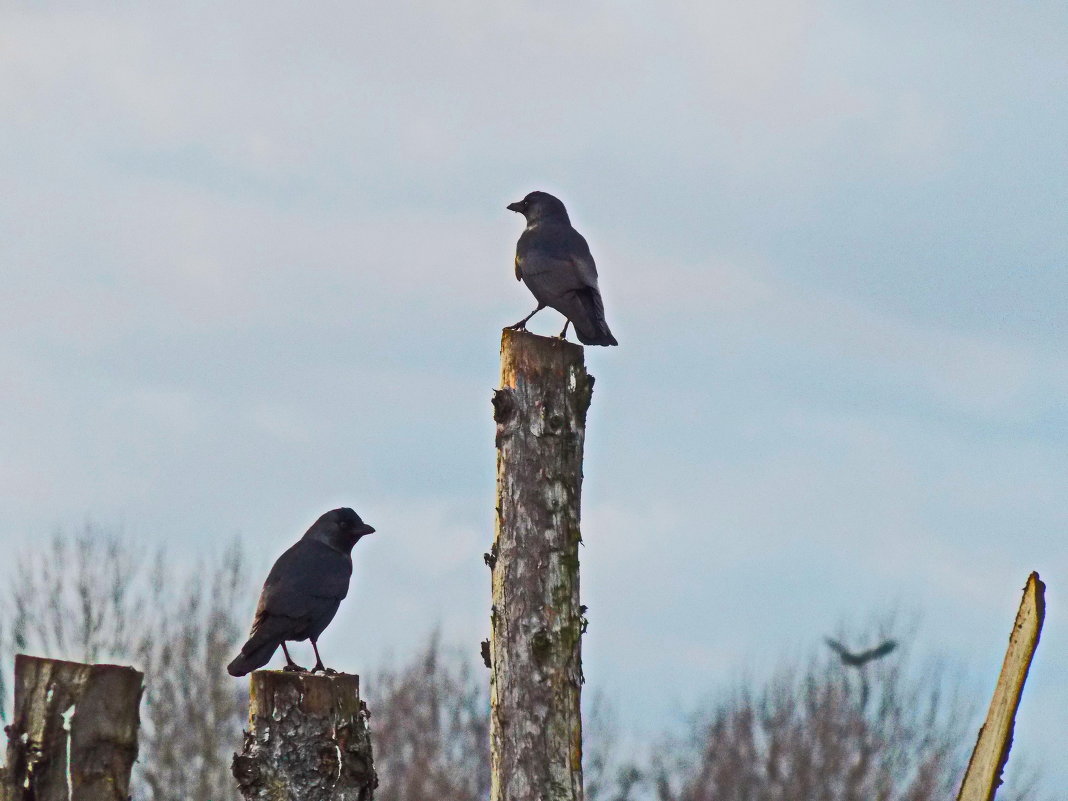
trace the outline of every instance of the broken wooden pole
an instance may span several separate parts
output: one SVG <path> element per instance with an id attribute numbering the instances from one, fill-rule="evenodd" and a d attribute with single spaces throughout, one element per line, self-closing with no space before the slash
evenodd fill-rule
<path id="1" fill-rule="evenodd" d="M 94 665 L 40 658 L 19 654 L 15 658 L 13 723 L 6 728 L 8 739 L 2 798 L 6 801 L 126 801 L 130 796 L 130 773 L 138 753 L 139 704 L 143 688 L 143 674 L 128 666 Z"/>
<path id="2" fill-rule="evenodd" d="M 359 676 L 347 674 L 318 675 L 278 671 L 256 671 L 251 674 L 249 724 L 242 752 L 233 756 L 232 771 L 243 797 L 249 801 L 369 801 L 377 784 L 373 761 L 367 710 L 359 695 Z"/>
<path id="3" fill-rule="evenodd" d="M 981 729 L 958 795 L 958 801 L 992 801 L 1002 781 L 1001 777 L 1008 759 L 1013 737 L 1015 717 L 1032 660 L 1039 641 L 1045 613 L 1044 585 L 1037 572 L 1032 572 L 1025 585 L 1023 598 L 1010 635 L 1007 651 L 986 719 Z"/>
<path id="4" fill-rule="evenodd" d="M 501 344 L 501 387 L 493 397 L 497 451 L 497 511 L 494 543 L 486 559 L 492 570 L 491 657 L 491 801 L 583 801 L 580 690 L 582 681 L 581 638 L 586 623 L 579 596 L 580 496 L 585 425 L 594 379 L 585 372 L 582 346 L 506 328 Z"/>

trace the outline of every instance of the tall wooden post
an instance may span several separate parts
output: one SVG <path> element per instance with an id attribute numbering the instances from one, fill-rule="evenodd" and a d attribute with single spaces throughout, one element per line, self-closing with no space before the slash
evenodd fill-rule
<path id="1" fill-rule="evenodd" d="M 249 725 L 242 752 L 234 755 L 232 771 L 244 799 L 260 801 L 371 801 L 377 782 L 373 762 L 367 710 L 359 696 L 359 676 L 346 674 L 317 675 L 277 671 L 256 671 L 251 675 Z"/>
<path id="2" fill-rule="evenodd" d="M 582 677 L 580 642 L 586 623 L 579 597 L 580 496 L 586 413 L 591 399 L 593 380 L 585 371 L 582 346 L 508 329 L 503 332 L 501 351 L 501 388 L 493 397 L 497 449 L 497 510 L 495 539 L 487 560 L 492 569 L 491 659 L 491 801 L 583 801 L 580 696 Z"/>
<path id="3" fill-rule="evenodd" d="M 130 795 L 130 773 L 137 754 L 137 736 L 139 725 L 139 703 L 143 687 L 143 675 L 131 667 L 84 664 L 19 655 L 15 659 L 13 723 L 7 728 L 8 746 L 0 797 L 7 801 L 126 801 Z"/>

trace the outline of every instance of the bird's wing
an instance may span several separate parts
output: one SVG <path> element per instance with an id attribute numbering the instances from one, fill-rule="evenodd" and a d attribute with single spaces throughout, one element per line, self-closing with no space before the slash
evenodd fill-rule
<path id="1" fill-rule="evenodd" d="M 825 637 L 825 642 L 835 653 L 844 658 L 850 655 L 846 648 L 838 641 L 828 637 Z"/>
<path id="2" fill-rule="evenodd" d="M 264 615 L 278 615 L 295 619 L 318 615 L 323 605 L 339 601 L 346 596 L 352 569 L 351 558 L 315 541 L 301 540 L 280 556 L 273 567 L 264 585 L 256 615 L 257 619 Z"/>
<path id="3" fill-rule="evenodd" d="M 892 652 L 897 646 L 896 640 L 887 640 L 878 646 L 867 651 L 859 655 L 864 661 L 880 658 Z"/>
<path id="4" fill-rule="evenodd" d="M 569 225 L 544 225 L 537 229 L 525 231 L 518 241 L 516 255 L 516 276 L 530 284 L 531 280 L 551 283 L 551 289 L 556 294 L 588 288 L 597 289 L 597 272 L 594 260 L 585 238 Z"/>
<path id="5" fill-rule="evenodd" d="M 595 262 L 587 242 L 583 236 L 572 228 L 568 237 L 568 249 L 578 277 L 584 286 L 598 290 L 598 276 Z"/>

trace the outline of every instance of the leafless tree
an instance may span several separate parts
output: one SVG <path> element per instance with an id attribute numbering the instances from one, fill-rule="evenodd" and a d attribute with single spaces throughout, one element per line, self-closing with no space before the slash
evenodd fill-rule
<path id="1" fill-rule="evenodd" d="M 609 700 L 594 693 L 585 713 L 585 770 L 588 801 L 810 801 L 931 801 L 953 797 L 978 726 L 975 704 L 964 703 L 938 664 L 917 662 L 907 644 L 913 637 L 884 625 L 860 638 L 841 631 L 837 639 L 860 647 L 894 637 L 901 645 L 854 669 L 826 650 L 764 682 L 746 681 L 697 717 L 688 735 L 661 744 L 641 766 L 615 741 L 619 727 Z M 162 554 L 90 525 L 21 554 L 0 603 L 0 695 L 7 704 L 8 671 L 16 650 L 82 661 L 117 661 L 136 665 L 146 672 L 140 757 L 134 780 L 137 801 L 237 801 L 228 766 L 246 718 L 247 688 L 227 675 L 224 665 L 243 635 L 244 603 L 252 594 L 237 545 L 183 572 Z M 443 647 L 435 634 L 412 659 L 368 675 L 363 684 L 371 711 L 380 801 L 484 801 L 489 794 L 487 674 L 474 654 Z M 1016 753 L 1010 766 L 1016 790 L 999 790 L 999 801 L 1038 800 L 1034 772 L 1021 771 Z"/>
<path id="2" fill-rule="evenodd" d="M 387 667 L 369 676 L 365 684 L 372 720 L 376 766 L 381 781 L 375 797 L 380 801 L 484 801 L 490 796 L 488 672 L 474 654 L 442 646 L 436 633 L 422 650 L 399 667 Z M 586 713 L 585 738 L 586 794 L 588 801 L 628 801 L 638 778 L 637 770 L 620 755 L 613 737 L 618 725 L 606 697 L 594 693 Z"/>
<path id="3" fill-rule="evenodd" d="M 226 674 L 225 663 L 240 642 L 245 620 L 238 618 L 252 592 L 245 577 L 239 546 L 185 570 L 176 570 L 161 551 L 150 551 L 115 533 L 89 524 L 75 533 L 58 533 L 46 546 L 21 553 L 6 596 L 0 598 L 0 691 L 4 688 L 14 652 L 23 651 L 90 662 L 111 660 L 135 665 L 146 673 L 140 754 L 133 781 L 137 798 L 146 801 L 236 801 L 239 797 L 229 772 L 231 755 L 239 746 L 247 708 L 247 686 Z M 456 651 L 443 648 L 435 635 L 424 649 L 398 667 L 383 668 L 363 682 L 370 703 L 381 800 L 417 801 L 423 798 L 481 801 L 488 797 L 488 677 Z"/>
<path id="4" fill-rule="evenodd" d="M 976 731 L 975 705 L 965 700 L 957 684 L 936 660 L 919 664 L 905 646 L 880 660 L 868 660 L 863 677 L 842 663 L 839 656 L 821 652 L 799 666 L 781 669 L 765 684 L 744 683 L 723 700 L 697 716 L 688 735 L 663 744 L 654 758 L 655 793 L 659 801 L 800 801 L 807 798 L 828 801 L 934 801 L 955 797 Z M 1038 799 L 1033 775 L 1014 791 L 1003 789 L 998 799 Z M 883 630 L 869 640 L 887 639 Z"/>
<path id="5" fill-rule="evenodd" d="M 486 673 L 477 673 L 472 661 L 456 651 L 445 651 L 435 633 L 421 653 L 399 668 L 387 667 L 367 678 L 366 692 L 371 710 L 376 767 L 381 782 L 375 797 L 381 801 L 482 801 L 489 796 L 489 705 Z"/>
<path id="6" fill-rule="evenodd" d="M 247 702 L 244 687 L 236 687 L 223 668 L 241 633 L 234 619 L 235 595 L 245 586 L 240 549 L 236 545 L 216 558 L 194 566 L 187 576 L 173 568 L 162 553 L 133 544 L 121 535 L 88 524 L 75 533 L 57 533 L 45 547 L 21 553 L 6 596 L 0 599 L 0 689 L 7 705 L 7 672 L 16 651 L 87 662 L 114 661 L 136 665 L 146 673 L 139 758 L 133 780 L 137 797 L 149 801 L 199 799 L 225 801 L 239 798 L 229 774 L 230 755 L 238 744 Z"/>
<path id="7" fill-rule="evenodd" d="M 243 634 L 235 615 L 247 594 L 240 550 L 235 544 L 210 570 L 199 566 L 160 616 L 162 636 L 148 637 L 140 643 L 138 652 L 148 685 L 142 712 L 143 737 L 148 748 L 137 782 L 147 799 L 208 799 L 215 801 L 240 798 L 230 772 L 231 756 L 241 742 L 241 733 L 246 721 L 248 700 L 246 683 L 234 681 L 224 670 Z"/>
<path id="8" fill-rule="evenodd" d="M 644 775 L 633 757 L 619 740 L 620 727 L 616 708 L 603 692 L 588 693 L 589 700 L 583 712 L 584 753 L 583 758 L 585 801 L 630 801 L 639 797 L 644 785 Z"/>
<path id="9" fill-rule="evenodd" d="M 58 531 L 44 548 L 26 549 L 19 554 L 3 604 L 4 619 L 8 621 L 6 646 L 91 662 L 130 654 L 132 647 L 144 637 L 151 622 L 151 602 L 161 594 L 161 588 L 154 580 L 154 572 L 145 565 L 161 558 L 161 554 L 149 554 L 126 543 L 121 537 L 88 523 L 80 530 L 69 535 Z"/>

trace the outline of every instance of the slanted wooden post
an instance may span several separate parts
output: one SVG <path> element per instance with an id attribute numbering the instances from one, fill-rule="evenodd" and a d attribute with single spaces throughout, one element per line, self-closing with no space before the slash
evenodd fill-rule
<path id="1" fill-rule="evenodd" d="M 1036 571 L 1028 579 L 1021 604 L 1011 633 L 1005 658 L 986 719 L 981 729 L 958 795 L 958 801 L 992 801 L 1002 781 L 1001 776 L 1008 759 L 1013 735 L 1015 716 L 1033 657 L 1038 644 L 1045 614 L 1044 585 Z"/>
<path id="2" fill-rule="evenodd" d="M 251 674 L 249 725 L 242 752 L 233 756 L 232 772 L 245 799 L 261 801 L 371 801 L 377 782 L 373 762 L 367 710 L 359 695 L 359 676 L 346 674 L 318 675 L 277 671 L 257 671 Z"/>
<path id="3" fill-rule="evenodd" d="M 139 720 L 139 703 L 143 687 L 143 674 L 127 666 L 92 665 L 19 655 L 15 658 L 13 723 L 7 728 L 8 742 L 1 797 L 6 801 L 126 801 L 130 795 L 130 773 L 136 757 Z"/>
<path id="4" fill-rule="evenodd" d="M 583 680 L 580 644 L 586 621 L 579 597 L 580 498 L 585 422 L 594 380 L 585 371 L 582 346 L 523 332 L 504 330 L 501 349 L 501 388 L 493 397 L 497 449 L 497 513 L 494 543 L 486 559 L 492 569 L 491 660 L 491 801 L 583 801 L 580 689 Z"/>

